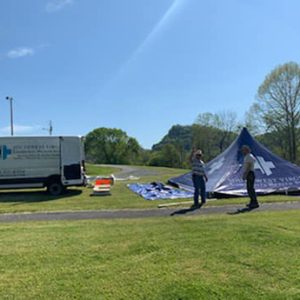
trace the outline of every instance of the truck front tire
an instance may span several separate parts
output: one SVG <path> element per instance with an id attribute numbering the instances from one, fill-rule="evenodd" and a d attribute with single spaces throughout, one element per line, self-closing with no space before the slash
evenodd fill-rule
<path id="1" fill-rule="evenodd" d="M 65 189 L 63 185 L 59 182 L 50 182 L 47 186 L 47 190 L 50 195 L 56 196 L 61 195 L 64 191 Z"/>

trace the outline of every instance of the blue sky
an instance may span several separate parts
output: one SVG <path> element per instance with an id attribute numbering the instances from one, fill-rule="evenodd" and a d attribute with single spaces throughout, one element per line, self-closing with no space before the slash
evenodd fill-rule
<path id="1" fill-rule="evenodd" d="M 226 110 L 235 111 L 241 120 L 254 100 L 258 88 L 268 73 L 278 65 L 291 61 L 300 62 L 300 25 L 299 21 L 300 0 L 213 0 L 207 1 L 195 0 L 10 0 L 0 2 L 0 135 L 10 135 L 9 103 L 4 97 L 13 96 L 15 135 L 36 135 L 47 134 L 48 122 L 52 120 L 55 135 L 84 135 L 98 127 L 122 128 L 129 135 L 136 138 L 143 147 L 149 148 L 163 137 L 173 124 L 185 125 L 192 124 L 199 113 L 209 112 L 216 113 Z"/>

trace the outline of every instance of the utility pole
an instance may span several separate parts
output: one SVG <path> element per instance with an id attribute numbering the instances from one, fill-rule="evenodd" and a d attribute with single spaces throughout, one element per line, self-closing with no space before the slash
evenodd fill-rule
<path id="1" fill-rule="evenodd" d="M 50 136 L 52 136 L 53 128 L 52 122 L 50 119 L 49 123 L 49 127 L 47 128 L 43 128 L 43 130 L 47 130 L 48 131 Z"/>
<path id="2" fill-rule="evenodd" d="M 13 98 L 8 96 L 6 98 L 9 102 L 10 100 L 10 115 L 11 131 L 11 136 L 15 135 L 14 134 L 13 121 L 13 106 L 12 104 Z"/>
<path id="3" fill-rule="evenodd" d="M 51 119 L 49 122 L 49 135 L 52 136 L 53 128 Z"/>

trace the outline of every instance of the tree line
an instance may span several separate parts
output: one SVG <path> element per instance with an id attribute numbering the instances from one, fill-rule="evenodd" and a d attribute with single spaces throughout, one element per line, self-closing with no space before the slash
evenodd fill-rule
<path id="1" fill-rule="evenodd" d="M 193 147 L 201 148 L 204 153 L 205 161 L 209 161 L 222 152 L 229 146 L 239 133 L 242 127 L 247 127 L 254 137 L 277 155 L 295 163 L 300 163 L 300 157 L 299 141 L 300 133 L 300 65 L 293 61 L 277 67 L 268 74 L 262 84 L 259 86 L 255 101 L 246 113 L 243 122 L 239 121 L 235 112 L 229 111 L 214 113 L 208 112 L 199 114 L 193 124 L 185 126 L 179 125 L 174 125 L 158 144 L 153 145 L 151 150 L 143 149 L 135 138 L 128 136 L 126 132 L 119 129 L 107 128 L 98 128 L 87 134 L 85 144 L 87 161 L 101 164 L 129 164 L 185 168 L 189 167 L 188 158 Z"/>

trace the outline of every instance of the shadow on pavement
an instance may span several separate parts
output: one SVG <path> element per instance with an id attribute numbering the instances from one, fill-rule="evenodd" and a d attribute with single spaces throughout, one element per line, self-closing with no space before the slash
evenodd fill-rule
<path id="1" fill-rule="evenodd" d="M 179 215 L 183 215 L 190 212 L 197 210 L 201 208 L 201 205 L 198 206 L 200 207 L 192 207 L 184 209 L 181 209 L 170 214 L 170 216 Z"/>
<path id="2" fill-rule="evenodd" d="M 237 209 L 237 210 L 233 212 L 229 212 L 226 214 L 233 215 L 239 214 L 246 213 L 250 212 L 254 210 L 255 209 L 251 208 L 245 207 L 247 208 Z"/>

